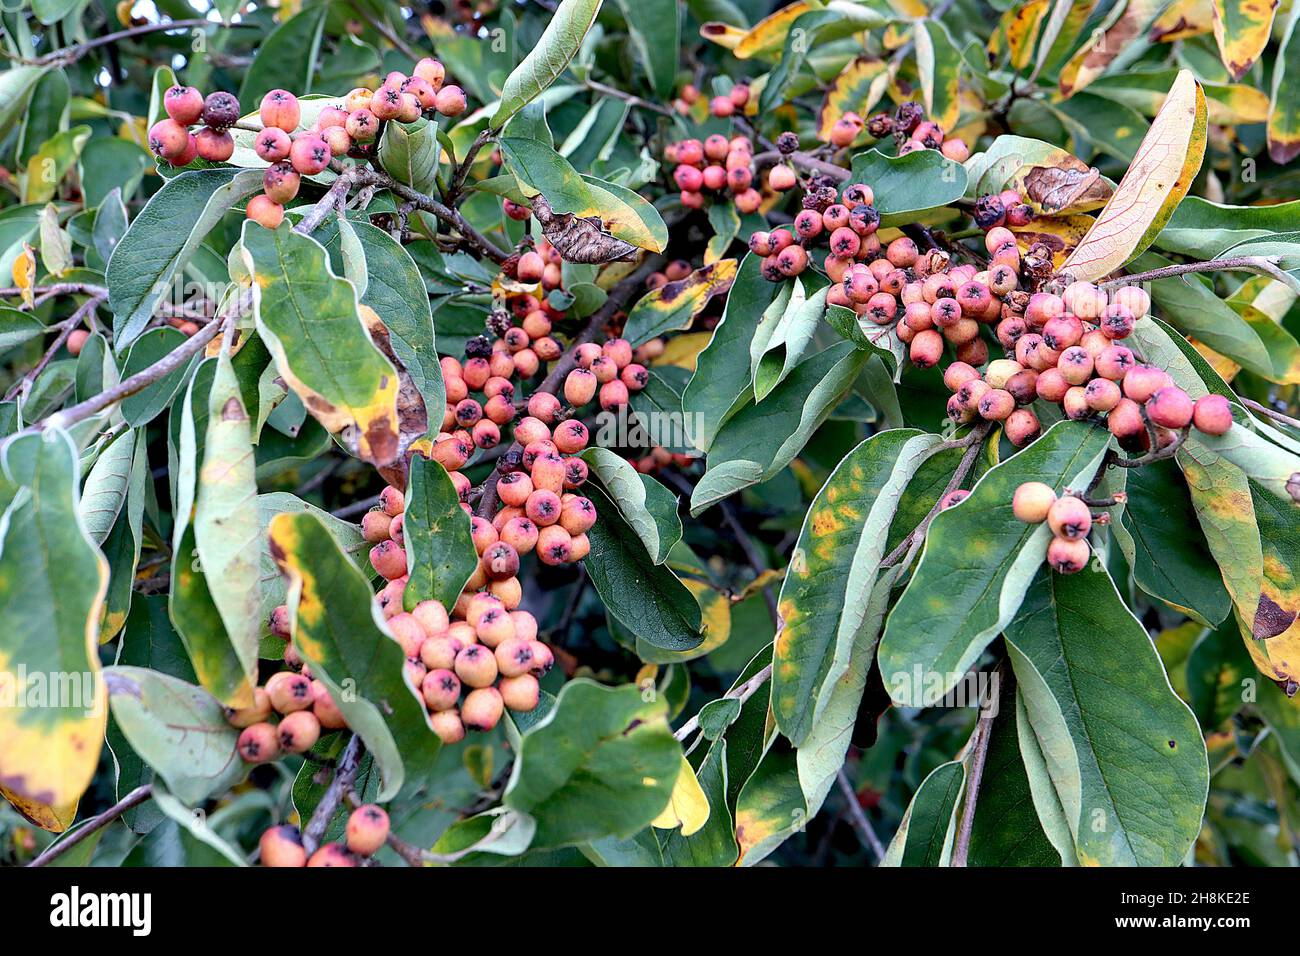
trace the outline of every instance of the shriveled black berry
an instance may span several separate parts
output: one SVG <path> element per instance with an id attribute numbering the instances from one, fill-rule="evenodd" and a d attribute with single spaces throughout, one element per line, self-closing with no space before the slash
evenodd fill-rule
<path id="1" fill-rule="evenodd" d="M 910 134 L 924 118 L 924 113 L 920 104 L 913 102 L 901 103 L 896 110 L 893 121 L 895 131 L 905 134 Z"/>
<path id="2" fill-rule="evenodd" d="M 883 112 L 873 115 L 867 122 L 866 127 L 869 135 L 876 139 L 882 139 L 891 134 L 894 128 L 894 119 L 888 114 Z"/>
<path id="3" fill-rule="evenodd" d="M 973 218 L 977 227 L 984 230 L 988 230 L 1004 223 L 1006 214 L 1005 208 L 999 196 L 995 195 L 987 195 L 978 199 L 975 205 Z"/>
<path id="4" fill-rule="evenodd" d="M 505 312 L 501 310 L 493 310 L 489 315 L 486 325 L 488 329 L 494 336 L 499 337 L 504 336 L 508 330 L 512 327 L 512 322 L 510 316 Z"/>
<path id="5" fill-rule="evenodd" d="M 789 130 L 780 134 L 776 141 L 777 150 L 786 156 L 797 151 L 799 146 L 799 140 L 797 135 Z"/>
<path id="6" fill-rule="evenodd" d="M 465 353 L 467 358 L 490 358 L 492 354 L 492 340 L 486 336 L 482 335 L 468 339 L 465 345 Z"/>

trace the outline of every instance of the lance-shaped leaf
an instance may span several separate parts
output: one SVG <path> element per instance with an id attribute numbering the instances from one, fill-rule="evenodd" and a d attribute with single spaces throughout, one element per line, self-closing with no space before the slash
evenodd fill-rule
<path id="1" fill-rule="evenodd" d="M 146 441 L 139 437 L 134 443 L 134 451 L 126 488 L 124 505 L 101 547 L 110 568 L 110 579 L 100 631 L 100 643 L 106 642 L 116 636 L 126 622 L 133 601 L 135 577 L 143 541 L 143 521 L 149 469 Z"/>
<path id="2" fill-rule="evenodd" d="M 893 225 L 914 222 L 924 212 L 948 205 L 963 195 L 967 188 L 967 173 L 963 165 L 948 159 L 936 150 L 917 150 L 900 157 L 885 155 L 875 148 L 853 156 L 851 182 L 869 182 L 875 192 L 875 204 L 881 216 L 882 225 Z"/>
<path id="3" fill-rule="evenodd" d="M 669 567 L 654 561 L 636 532 L 626 521 L 619 510 L 599 487 L 590 487 L 587 492 L 597 509 L 598 519 L 589 531 L 590 549 L 585 566 L 595 588 L 611 614 L 640 640 L 662 650 L 683 652 L 695 649 L 705 640 L 701 609 L 693 594 Z"/>
<path id="4" fill-rule="evenodd" d="M 215 794 L 223 793 L 245 775 L 246 767 L 235 749 L 239 731 L 228 723 L 223 706 L 203 689 L 158 671 L 136 666 L 112 666 L 103 674 L 115 720 L 134 752 L 161 776 L 171 791 L 184 802 L 192 806 Z"/>
<path id="5" fill-rule="evenodd" d="M 739 851 L 735 838 L 734 823 L 727 801 L 727 745 L 725 740 L 721 740 L 709 748 L 696 773 L 696 778 L 709 804 L 710 813 L 703 826 L 688 836 L 679 829 L 671 831 L 662 838 L 662 854 L 665 863 L 672 866 L 720 867 L 732 865 L 738 858 Z"/>
<path id="6" fill-rule="evenodd" d="M 518 753 L 503 800 L 505 806 L 530 815 L 538 821 L 532 849 L 571 845 L 608 837 L 627 838 L 651 823 L 668 804 L 681 766 L 681 747 L 671 734 L 665 717 L 667 704 L 659 697 L 647 702 L 635 684 L 610 689 L 581 678 L 565 685 L 548 715 L 521 737 Z"/>
<path id="7" fill-rule="evenodd" d="M 744 407 L 725 424 L 709 450 L 707 471 L 696 487 L 691 500 L 691 512 L 696 515 L 726 497 L 771 477 L 790 463 L 847 392 L 870 356 L 843 341 L 805 360 L 761 402 Z"/>
<path id="8" fill-rule="evenodd" d="M 677 58 L 680 47 L 680 24 L 681 14 L 676 0 L 618 0 L 618 6 L 628 24 L 629 37 L 650 85 L 660 99 L 667 100 L 672 93 L 677 69 Z"/>
<path id="9" fill-rule="evenodd" d="M 1235 80 L 1240 80 L 1259 57 L 1269 42 L 1274 18 L 1278 6 L 1277 2 L 1260 2 L 1256 0 L 1213 0 L 1213 31 L 1223 64 Z"/>
<path id="10" fill-rule="evenodd" d="M 1300 5 L 1293 4 L 1284 29 L 1273 70 L 1267 126 L 1269 154 L 1273 161 L 1281 165 L 1288 163 L 1300 153 L 1300 41 L 1296 41 L 1296 24 L 1300 17 Z"/>
<path id="11" fill-rule="evenodd" d="M 714 296 L 728 291 L 736 275 L 738 263 L 733 259 L 723 259 L 696 270 L 683 279 L 667 283 L 638 300 L 630 312 L 623 335 L 635 346 L 665 333 L 687 328 Z"/>
<path id="12" fill-rule="evenodd" d="M 773 54 L 781 49 L 788 33 L 799 18 L 817 6 L 804 0 L 798 0 L 771 14 L 740 36 L 732 52 L 737 58 L 742 59 Z"/>
<path id="13" fill-rule="evenodd" d="M 245 224 L 240 248 L 246 266 L 252 274 L 257 327 L 280 372 L 314 417 L 331 433 L 340 433 L 362 459 L 378 465 L 388 464 L 398 456 L 400 440 L 397 409 L 398 377 L 393 365 L 372 343 L 359 313 L 355 287 L 333 273 L 325 249 L 313 239 L 293 232 L 285 222 L 276 230 L 267 230 L 250 221 Z"/>
<path id="14" fill-rule="evenodd" d="M 948 867 L 956 832 L 956 816 L 966 782 L 965 765 L 960 761 L 949 761 L 934 769 L 919 785 L 881 864 L 885 866 Z"/>
<path id="15" fill-rule="evenodd" d="M 927 18 L 914 27 L 913 35 L 916 43 L 917 63 L 926 115 L 946 129 L 951 129 L 957 125 L 960 111 L 959 92 L 959 77 L 963 64 L 961 52 L 944 24 L 940 20 Z"/>
<path id="16" fill-rule="evenodd" d="M 251 681 L 255 682 L 260 618 L 258 586 L 261 545 L 254 458 L 249 417 L 240 394 L 240 386 L 228 354 L 224 351 L 218 358 L 208 396 L 208 412 L 202 464 L 198 476 L 193 527 L 198 560 L 229 640 Z"/>
<path id="17" fill-rule="evenodd" d="M 1177 76 L 1176 69 L 1116 71 L 1113 76 L 1102 77 L 1095 81 L 1091 91 L 1132 108 L 1144 116 L 1153 117 L 1157 115 L 1167 92 Z M 1212 82 L 1202 79 L 1202 88 L 1206 98 L 1207 120 L 1210 125 L 1236 125 L 1266 122 L 1270 97 L 1263 91 L 1242 83 Z"/>
<path id="18" fill-rule="evenodd" d="M 125 500 L 136 448 L 136 431 L 128 430 L 114 440 L 100 452 L 83 484 L 79 505 L 79 513 L 88 533 L 98 546 L 103 544 L 114 524 Z"/>
<path id="19" fill-rule="evenodd" d="M 174 524 L 172 538 L 169 614 L 187 650 L 200 684 L 223 704 L 234 707 L 250 706 L 256 681 L 256 639 L 252 641 L 251 655 L 243 629 L 230 636 L 201 558 L 194 519 L 196 498 L 203 493 L 200 484 L 199 438 L 196 427 L 197 409 L 202 408 L 206 419 L 210 413 L 209 401 L 214 377 L 206 371 L 215 367 L 216 359 L 209 359 L 192 377 L 179 410 L 176 446 Z M 236 636 L 244 642 L 236 646 Z"/>
<path id="20" fill-rule="evenodd" d="M 1157 238 L 1156 244 L 1161 248 L 1197 259 L 1212 259 L 1224 254 L 1235 246 L 1254 240 L 1285 240 L 1300 227 L 1300 200 L 1261 206 L 1242 206 L 1214 203 L 1197 196 L 1188 196 L 1179 205 L 1172 218 Z M 1237 256 L 1246 252 L 1242 250 L 1231 253 Z M 1289 268 L 1295 268 L 1290 263 L 1283 263 Z"/>
<path id="21" fill-rule="evenodd" d="M 1213 17 L 1212 0 L 1173 0 L 1152 26 L 1149 37 L 1152 42 L 1172 42 L 1177 40 L 1210 33 L 1213 28 Z"/>
<path id="22" fill-rule="evenodd" d="M 1204 93 L 1190 71 L 1184 70 L 1179 73 L 1165 101 L 1142 142 L 1133 161 L 1106 207 L 1102 210 L 1087 235 L 1066 260 L 1062 269 L 1077 279 L 1095 280 L 1112 272 L 1146 249 L 1167 223 L 1200 169 L 1207 142 L 1207 118 Z"/>
<path id="23" fill-rule="evenodd" d="M 672 548 L 682 538 L 682 524 L 677 511 L 677 497 L 654 478 L 636 471 L 626 459 L 604 447 L 590 447 L 581 456 L 589 465 L 591 474 L 606 491 L 624 519 L 645 547 L 648 554 L 655 564 L 663 564 Z"/>
<path id="24" fill-rule="evenodd" d="M 537 43 L 506 79 L 497 109 L 490 125 L 498 130 L 515 114 L 544 91 L 562 74 L 578 51 L 602 4 L 600 0 L 562 0 Z"/>
<path id="25" fill-rule="evenodd" d="M 859 636 L 869 623 L 870 600 L 899 497 L 939 438 L 909 428 L 879 432 L 856 447 L 838 465 L 811 503 L 790 560 L 778 605 L 782 624 L 774 646 L 772 705 L 778 728 L 798 746 L 802 745 L 826 707 L 833 687 L 847 670 Z"/>
<path id="26" fill-rule="evenodd" d="M 413 780 L 430 767 L 438 754 L 439 740 L 431 730 L 424 704 L 406 669 L 402 647 L 386 629 L 366 576 L 348 559 L 325 524 L 312 513 L 279 513 L 270 524 L 271 552 L 289 583 L 288 598 L 293 644 L 316 677 L 323 682 L 342 711 L 350 729 L 359 735 L 379 766 L 383 781 L 378 800 L 388 801 L 400 790 L 408 772 Z"/>
<path id="27" fill-rule="evenodd" d="M 1075 575 L 1058 575 L 1043 567 L 1005 635 L 1030 726 L 1041 747 L 1054 795 L 1065 815 L 1080 863 L 1093 865 L 1178 865 L 1200 832 L 1209 779 L 1206 751 L 1195 717 L 1173 691 L 1148 634 L 1128 610 L 1103 567 L 1092 565 Z"/>
<path id="28" fill-rule="evenodd" d="M 735 837 L 741 853 L 737 865 L 752 866 L 762 861 L 794 833 L 806 825 L 809 814 L 799 780 L 796 755 L 793 748 L 780 736 L 773 738 L 771 747 L 765 751 L 737 794 L 735 813 Z"/>
<path id="29" fill-rule="evenodd" d="M 1088 483 L 1107 445 L 1109 434 L 1093 424 L 1061 421 L 1024 450 L 987 472 L 961 504 L 938 513 L 928 531 L 920 562 L 908 586 L 890 614 L 879 650 L 880 669 L 893 701 L 902 705 L 928 706 L 951 689 L 1013 616 L 1038 569 L 1043 565 L 1051 532 L 1045 525 L 1032 525 L 1019 521 L 1010 510 L 1014 492 L 1023 482 L 1040 481 L 1058 491 Z"/>
<path id="30" fill-rule="evenodd" d="M 107 711 L 98 653 L 99 624 L 109 571 L 77 514 L 77 456 L 70 438 L 60 429 L 11 437 L 0 451 L 6 509 L 0 521 L 0 695 L 7 699 L 0 711 L 0 785 L 24 799 L 53 808 L 74 807 L 92 779 L 99 757 Z"/>
<path id="31" fill-rule="evenodd" d="M 1061 71 L 1057 85 L 1065 97 L 1083 89 L 1099 76 L 1122 54 L 1133 44 L 1143 38 L 1159 14 L 1168 4 L 1168 0 L 1129 0 L 1116 5 L 1107 19 L 1099 28 L 1100 36 L 1081 46 Z"/>
<path id="32" fill-rule="evenodd" d="M 479 563 L 472 536 L 470 519 L 461 506 L 456 489 L 444 467 L 440 464 L 417 455 L 411 458 L 403 521 L 403 535 L 408 558 L 409 578 L 403 597 L 404 606 L 408 611 L 424 600 L 437 600 L 448 608 L 452 607 Z"/>
<path id="33" fill-rule="evenodd" d="M 781 299 L 763 315 L 750 343 L 750 362 L 755 402 L 761 402 L 797 366 L 809 346 L 826 310 L 826 298 L 829 287 L 807 291 L 803 281 L 796 278 L 789 288 L 789 299 Z"/>
<path id="34" fill-rule="evenodd" d="M 750 340 L 763 312 L 779 294 L 782 285 L 768 281 L 761 276 L 761 258 L 748 252 L 741 262 L 729 293 L 722 319 L 715 327 L 708 345 L 698 356 L 694 374 L 683 392 L 682 403 L 691 442 L 702 451 L 708 451 L 722 425 L 736 409 L 737 402 L 750 388 L 750 377 L 747 359 Z"/>
<path id="35" fill-rule="evenodd" d="M 119 351 L 134 341 L 144 329 L 158 301 L 168 289 L 175 276 L 193 254 L 205 236 L 238 200 L 262 186 L 263 170 L 243 170 L 220 168 L 188 171 L 167 181 L 134 218 L 124 237 L 115 246 L 106 270 L 110 307 L 114 315 L 114 345 Z"/>

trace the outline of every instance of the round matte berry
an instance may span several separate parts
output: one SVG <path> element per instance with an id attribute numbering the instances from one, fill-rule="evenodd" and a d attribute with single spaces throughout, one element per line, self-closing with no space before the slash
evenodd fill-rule
<path id="1" fill-rule="evenodd" d="M 1071 574 L 1079 572 L 1086 566 L 1090 552 L 1086 539 L 1073 540 L 1056 537 L 1049 544 L 1047 552 L 1047 562 L 1054 571 L 1063 574 Z"/>
<path id="2" fill-rule="evenodd" d="M 1233 426 L 1231 405 L 1226 397 L 1216 394 L 1204 395 L 1194 403 L 1192 423 L 1201 432 L 1212 435 L 1223 435 Z"/>
<path id="3" fill-rule="evenodd" d="M 1086 538 L 1092 526 L 1091 512 L 1087 505 L 1077 497 L 1068 495 L 1058 498 L 1048 510 L 1047 521 L 1054 535 L 1071 540 Z"/>
<path id="4" fill-rule="evenodd" d="M 267 867 L 304 867 L 307 862 L 307 854 L 302 843 L 300 831 L 297 827 L 286 824 L 272 827 L 263 832 L 259 840 L 259 857 L 261 865 Z"/>
<path id="5" fill-rule="evenodd" d="M 364 804 L 356 809 L 350 814 L 345 827 L 345 837 L 348 849 L 354 853 L 364 856 L 370 856 L 379 850 L 386 843 L 390 829 L 390 823 L 388 815 L 383 809 L 373 804 Z"/>
<path id="6" fill-rule="evenodd" d="M 1020 484 L 1013 495 L 1012 506 L 1014 515 L 1020 520 L 1029 523 L 1039 523 L 1046 520 L 1050 509 L 1057 502 L 1057 496 L 1051 487 L 1041 482 L 1032 481 Z"/>
<path id="7" fill-rule="evenodd" d="M 164 94 L 164 109 L 170 118 L 181 125 L 188 127 L 196 124 L 202 115 L 204 104 L 202 94 L 194 87 L 177 85 L 168 88 Z"/>

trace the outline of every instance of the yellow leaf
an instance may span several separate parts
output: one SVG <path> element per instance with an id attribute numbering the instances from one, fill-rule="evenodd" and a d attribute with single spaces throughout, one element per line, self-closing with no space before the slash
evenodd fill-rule
<path id="1" fill-rule="evenodd" d="M 700 28 L 701 37 L 729 50 L 734 50 L 747 33 L 744 29 L 724 23 L 714 21 L 702 24 Z"/>
<path id="2" fill-rule="evenodd" d="M 1155 21 L 1149 33 L 1149 39 L 1153 42 L 1171 42 L 1211 32 L 1213 28 L 1214 13 L 1212 0 L 1175 0 Z"/>
<path id="3" fill-rule="evenodd" d="M 800 0 L 778 10 L 758 23 L 740 38 L 733 50 L 733 54 L 741 60 L 778 51 L 783 46 L 786 35 L 794 21 L 800 16 L 813 8 L 813 4 Z"/>
<path id="4" fill-rule="evenodd" d="M 847 112 L 854 112 L 864 118 L 881 99 L 893 74 L 890 64 L 880 58 L 863 55 L 852 60 L 832 81 L 826 92 L 818 119 L 820 139 L 828 140 L 833 126 Z"/>
<path id="5" fill-rule="evenodd" d="M 1080 48 L 1061 71 L 1059 81 L 1060 92 L 1067 96 L 1084 88 L 1105 71 L 1108 66 L 1134 41 L 1141 37 L 1165 3 L 1161 0 L 1128 0 L 1121 14 L 1102 34 Z"/>
<path id="6" fill-rule="evenodd" d="M 668 341 L 664 352 L 654 361 L 653 365 L 672 365 L 694 372 L 699 355 L 712 339 L 712 332 L 701 332 L 699 333 L 688 333 L 674 337 Z"/>
<path id="7" fill-rule="evenodd" d="M 1087 234 L 1061 268 L 1077 279 L 1096 280 L 1115 270 L 1145 249 L 1166 224 L 1201 166 L 1206 146 L 1207 110 L 1203 91 L 1189 70 L 1180 71 L 1160 111 L 1137 150 L 1133 163 Z"/>
<path id="8" fill-rule="evenodd" d="M 688 761 L 683 755 L 680 770 L 668 805 L 652 822 L 652 826 L 661 829 L 673 829 L 681 826 L 682 836 L 689 836 L 700 830 L 707 821 L 710 814 L 710 805 Z"/>
<path id="9" fill-rule="evenodd" d="M 1222 61 L 1235 80 L 1240 80 L 1260 56 L 1269 41 L 1278 0 L 1213 0 L 1213 31 Z"/>
<path id="10" fill-rule="evenodd" d="M 31 245 L 24 242 L 22 252 L 16 258 L 12 267 L 12 277 L 24 303 L 30 308 L 34 302 L 34 292 L 33 288 L 36 268 L 34 251 Z"/>
<path id="11" fill-rule="evenodd" d="M 29 799 L 0 785 L 0 793 L 26 820 L 45 830 L 56 833 L 62 833 L 69 827 L 75 818 L 79 801 L 74 800 L 69 806 L 52 806 Z"/>

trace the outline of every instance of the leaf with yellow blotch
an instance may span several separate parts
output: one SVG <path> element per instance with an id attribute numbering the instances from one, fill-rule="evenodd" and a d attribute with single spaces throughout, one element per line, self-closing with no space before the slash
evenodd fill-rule
<path id="1" fill-rule="evenodd" d="M 1098 0 L 1053 0 L 1052 8 L 1043 25 L 1034 60 L 1035 66 L 1031 76 L 1036 77 L 1045 71 L 1049 74 L 1062 64 L 1097 5 Z"/>
<path id="2" fill-rule="evenodd" d="M 24 241 L 22 251 L 15 259 L 12 266 L 12 275 L 15 286 L 19 291 L 22 301 L 29 307 L 33 306 L 34 298 L 33 288 L 35 279 L 36 261 L 34 248 Z"/>
<path id="3" fill-rule="evenodd" d="M 670 830 L 680 828 L 682 837 L 688 837 L 701 829 L 710 817 L 710 804 L 689 762 L 684 755 L 681 759 L 681 767 L 668 804 L 664 809 L 651 823 L 654 828 Z"/>
<path id="4" fill-rule="evenodd" d="M 957 123 L 960 111 L 959 82 L 963 61 L 961 52 L 946 26 L 941 21 L 928 19 L 915 26 L 914 32 L 918 68 L 922 90 L 922 95 L 927 116 L 946 130 L 952 129 Z"/>
<path id="5" fill-rule="evenodd" d="M 939 441 L 938 437 L 907 428 L 880 432 L 858 445 L 841 461 L 812 502 L 790 560 L 778 603 L 782 624 L 774 645 L 772 707 L 778 727 L 795 745 L 802 745 L 825 710 L 835 684 L 848 669 L 860 632 L 869 624 L 868 606 L 898 502 L 913 475 Z"/>
<path id="6" fill-rule="evenodd" d="M 1115 270 L 1147 248 L 1171 217 L 1201 167 L 1207 140 L 1207 118 L 1204 94 L 1190 71 L 1180 72 L 1114 195 L 1084 238 L 1060 269 L 1078 280 L 1096 280 Z"/>
<path id="7" fill-rule="evenodd" d="M 1031 2 L 1020 4 L 1004 13 L 1000 33 L 1004 37 L 1010 65 L 1016 71 L 1022 70 L 1028 65 L 1042 21 L 1050 6 L 1050 0 L 1031 0 Z"/>
<path id="8" fill-rule="evenodd" d="M 1293 3 L 1283 34 L 1273 72 L 1267 123 L 1269 156 L 1278 164 L 1287 164 L 1300 153 L 1300 41 L 1296 40 L 1296 24 L 1300 17 L 1300 3 Z"/>
<path id="9" fill-rule="evenodd" d="M 1115 12 L 1102 29 L 1100 36 L 1095 36 L 1075 53 L 1060 73 L 1058 84 L 1061 94 L 1068 96 L 1086 87 L 1103 72 L 1133 43 L 1143 38 L 1161 11 L 1168 5 L 1166 0 L 1130 0 L 1116 5 Z"/>
<path id="10" fill-rule="evenodd" d="M 63 833 L 75 819 L 79 801 L 60 807 L 53 807 L 27 798 L 0 785 L 0 795 L 25 819 L 34 825 L 52 833 Z"/>
<path id="11" fill-rule="evenodd" d="M 0 492 L 6 508 L 0 522 L 0 706 L 0 785 L 32 804 L 53 808 L 74 807 L 91 781 L 99 758 L 107 717 L 107 703 L 98 654 L 98 632 L 108 580 L 108 567 L 81 522 L 77 506 L 78 466 L 76 448 L 65 431 L 52 429 L 13 437 L 0 450 Z"/>
<path id="12" fill-rule="evenodd" d="M 1273 23 L 1279 0 L 1213 0 L 1213 31 L 1223 64 L 1235 80 L 1240 80 L 1260 56 L 1269 42 Z"/>
<path id="13" fill-rule="evenodd" d="M 1098 78 L 1091 87 L 1092 92 L 1133 108 L 1143 115 L 1153 117 L 1157 114 L 1176 75 L 1175 69 L 1148 71 L 1129 71 Z M 1262 91 L 1246 84 L 1234 83 L 1201 82 L 1206 101 L 1208 122 L 1212 125 L 1238 125 L 1264 122 L 1268 115 L 1268 96 Z"/>
<path id="14" fill-rule="evenodd" d="M 1036 243 L 1043 243 L 1052 250 L 1054 267 L 1060 268 L 1070 254 L 1079 244 L 1092 226 L 1094 221 L 1091 217 L 1080 215 L 1063 215 L 1035 218 L 1024 226 L 1010 227 L 1023 251 Z"/>
<path id="15" fill-rule="evenodd" d="M 714 296 L 725 292 L 730 288 L 739 264 L 736 259 L 724 259 L 696 270 L 684 278 L 661 286 L 639 300 L 629 314 L 623 336 L 636 346 L 667 332 L 686 328 L 700 313 Z"/>
<path id="16" fill-rule="evenodd" d="M 252 277 L 256 325 L 282 376 L 310 412 L 330 433 L 341 433 L 346 444 L 361 458 L 375 465 L 387 465 L 401 454 L 398 408 L 399 379 L 396 369 L 371 341 L 359 314 L 356 290 L 351 283 L 333 273 L 326 250 L 310 237 L 293 232 L 287 223 L 272 231 L 248 220 L 243 228 L 240 252 Z"/>
<path id="17" fill-rule="evenodd" d="M 744 59 L 771 54 L 781 49 L 790 28 L 799 16 L 813 9 L 818 5 L 803 0 L 797 1 L 781 8 L 761 21 L 744 33 L 731 51 L 739 59 Z"/>
<path id="18" fill-rule="evenodd" d="M 971 199 L 1008 189 L 1016 189 L 1040 216 L 1084 212 L 1103 206 L 1114 192 L 1114 186 L 1095 169 L 1064 149 L 1036 139 L 1012 135 L 1002 135 L 986 151 L 973 156 L 964 164 L 969 176 L 965 196 Z"/>
<path id="19" fill-rule="evenodd" d="M 829 140 L 831 128 L 847 112 L 854 112 L 863 117 L 873 109 L 883 96 L 893 72 L 891 65 L 878 57 L 862 55 L 850 61 L 828 86 L 818 117 L 819 137 L 824 140 Z"/>
<path id="20" fill-rule="evenodd" d="M 406 666 L 404 651 L 385 625 L 366 577 L 349 559 L 325 524 L 311 512 L 281 513 L 272 518 L 269 532 L 270 552 L 288 583 L 287 603 L 289 610 L 293 645 L 337 703 L 351 729 L 361 737 L 380 769 L 382 784 L 378 799 L 385 802 L 397 794 L 406 779 L 422 779 L 438 755 L 440 744 L 429 723 L 428 714 Z"/>
<path id="21" fill-rule="evenodd" d="M 1213 0 L 1175 0 L 1157 19 L 1149 31 L 1149 39 L 1154 43 L 1171 42 L 1212 32 L 1214 16 Z"/>

